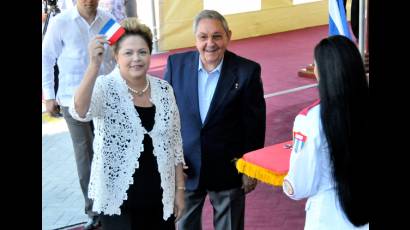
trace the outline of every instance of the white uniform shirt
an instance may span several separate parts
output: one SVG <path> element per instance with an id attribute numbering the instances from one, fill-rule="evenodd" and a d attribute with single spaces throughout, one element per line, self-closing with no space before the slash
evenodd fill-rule
<path id="1" fill-rule="evenodd" d="M 90 26 L 79 14 L 77 7 L 73 7 L 64 11 L 52 18 L 49 23 L 42 45 L 42 86 L 44 99 L 57 99 L 58 103 L 63 106 L 69 106 L 75 90 L 79 86 L 89 62 L 88 47 L 89 40 L 95 37 L 108 20 L 113 17 L 112 15 L 99 9 L 95 19 Z M 106 44 L 105 56 L 99 74 L 107 74 L 111 72 L 115 65 L 115 61 L 112 55 L 111 49 Z M 59 87 L 56 98 L 54 91 L 54 66 L 56 59 L 59 69 Z"/>
<path id="2" fill-rule="evenodd" d="M 318 100 L 314 104 L 305 109 L 296 116 L 293 128 L 293 148 L 291 154 L 289 171 L 287 175 L 284 179 L 283 189 L 286 195 L 293 199 L 298 200 L 304 198 L 308 198 L 305 208 L 306 213 L 305 230 L 322 230 L 368 229 L 368 225 L 358 228 L 351 224 L 341 208 L 337 198 L 332 176 L 327 142 L 322 127 L 320 117 L 320 106 Z"/>

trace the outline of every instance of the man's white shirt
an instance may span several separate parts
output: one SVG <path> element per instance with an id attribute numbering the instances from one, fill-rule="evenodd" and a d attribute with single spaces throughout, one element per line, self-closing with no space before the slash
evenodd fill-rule
<path id="1" fill-rule="evenodd" d="M 89 41 L 94 38 L 105 24 L 112 16 L 111 14 L 102 10 L 98 9 L 95 20 L 89 25 L 80 15 L 76 7 L 64 11 L 52 18 L 49 23 L 42 45 L 42 86 L 44 99 L 57 99 L 58 103 L 63 106 L 69 106 L 74 93 L 76 89 L 79 85 L 82 79 L 89 62 L 88 47 Z M 106 44 L 104 56 L 104 60 L 100 69 L 99 74 L 107 74 L 111 72 L 115 65 L 115 61 L 113 57 L 111 49 Z M 56 59 L 59 70 L 59 88 L 56 96 L 54 92 L 54 66 Z"/>

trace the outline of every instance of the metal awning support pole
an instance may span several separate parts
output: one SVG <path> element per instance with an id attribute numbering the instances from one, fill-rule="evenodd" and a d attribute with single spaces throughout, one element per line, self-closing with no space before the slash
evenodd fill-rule
<path id="1" fill-rule="evenodd" d="M 365 0 L 360 0 L 359 3 L 359 50 L 362 56 L 363 61 L 365 57 L 364 48 L 364 44 L 365 36 L 364 32 L 365 24 Z"/>
<path id="2" fill-rule="evenodd" d="M 153 33 L 153 53 L 157 53 L 159 52 L 158 47 L 158 39 L 157 26 L 156 19 L 155 4 L 155 0 L 153 0 L 151 1 L 152 5 L 152 17 L 153 29 L 152 27 Z"/>

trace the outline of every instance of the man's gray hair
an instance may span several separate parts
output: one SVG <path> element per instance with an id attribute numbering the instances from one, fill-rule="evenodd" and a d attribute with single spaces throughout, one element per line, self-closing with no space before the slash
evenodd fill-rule
<path id="1" fill-rule="evenodd" d="M 194 33 L 196 33 L 198 25 L 200 20 L 205 19 L 213 19 L 217 20 L 221 22 L 224 29 L 227 34 L 229 34 L 229 29 L 228 24 L 226 20 L 219 12 L 212 10 L 204 10 L 200 12 L 195 18 L 193 26 Z"/>

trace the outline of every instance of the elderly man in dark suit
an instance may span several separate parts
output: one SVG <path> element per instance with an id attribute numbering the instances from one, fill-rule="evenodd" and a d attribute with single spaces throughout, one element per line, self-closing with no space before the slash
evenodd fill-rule
<path id="1" fill-rule="evenodd" d="M 261 68 L 259 64 L 253 61 L 246 59 L 226 50 L 231 37 L 231 32 L 224 17 L 216 11 L 204 10 L 197 15 L 194 22 L 194 29 L 197 51 L 193 51 L 171 55 L 168 59 L 166 72 L 164 77 L 173 87 L 181 119 L 181 128 L 186 166 L 185 172 L 187 176 L 185 197 L 186 207 L 185 213 L 178 223 L 179 229 L 201 229 L 201 215 L 205 198 L 208 193 L 214 212 L 214 226 L 216 230 L 244 229 L 245 194 L 253 190 L 257 181 L 238 173 L 235 166 L 235 159 L 242 157 L 244 153 L 264 147 L 266 116 L 266 109 L 261 78 Z"/>

